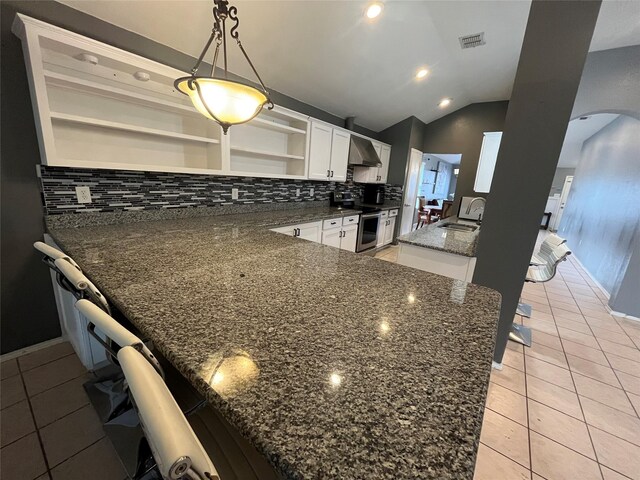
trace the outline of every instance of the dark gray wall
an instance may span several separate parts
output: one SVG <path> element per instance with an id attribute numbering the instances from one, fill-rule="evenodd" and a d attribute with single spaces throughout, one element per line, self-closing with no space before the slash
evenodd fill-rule
<path id="1" fill-rule="evenodd" d="M 0 352 L 5 353 L 59 336 L 60 330 L 48 271 L 40 262 L 31 245 L 43 235 L 43 209 L 34 166 L 40 162 L 39 151 L 21 44 L 20 40 L 10 32 L 15 13 L 19 12 L 188 72 L 195 62 L 194 58 L 148 39 L 53 1 L 16 1 L 4 0 L 0 3 L 2 76 L 0 113 L 2 145 L 1 212 L 1 256 L 2 264 L 1 287 L 1 338 Z M 272 96 L 275 103 L 298 111 L 337 125 L 343 125 L 345 120 L 272 90 Z M 377 138 L 376 132 L 356 126 L 356 131 Z"/>
<path id="2" fill-rule="evenodd" d="M 575 172 L 572 187 L 558 233 L 567 239 L 567 243 L 576 256 L 589 272 L 612 296 L 623 313 L 640 317 L 640 276 L 625 276 L 630 265 L 634 244 L 640 243 L 640 121 L 630 117 L 622 115 L 594 135 L 584 143 L 578 165 Z M 635 293 L 626 301 L 624 288 L 619 292 L 624 280 L 635 286 Z M 603 213 L 602 205 L 608 206 Z M 635 262 L 640 261 L 636 255 Z"/>
<path id="3" fill-rule="evenodd" d="M 638 89 L 640 82 L 640 45 L 632 46 L 594 52 L 589 53 L 587 59 L 572 114 L 572 119 L 585 115 L 604 112 L 625 114 L 640 120 L 640 96 Z"/>
<path id="4" fill-rule="evenodd" d="M 423 152 L 462 154 L 459 175 L 457 179 L 454 204 L 454 211 L 457 212 L 461 196 L 487 196 L 483 194 L 478 194 L 473 191 L 474 184 L 484 132 L 493 131 L 503 131 L 509 101 L 500 101 L 472 104 L 428 124 L 424 127 L 423 142 L 420 148 Z"/>
<path id="5" fill-rule="evenodd" d="M 555 194 L 561 194 L 564 184 L 565 178 L 568 176 L 574 175 L 575 169 L 573 168 L 557 168 L 552 181 L 552 186 L 548 196 L 552 196 Z"/>
<path id="6" fill-rule="evenodd" d="M 43 238 L 43 209 L 35 166 L 40 158 L 20 40 L 10 32 L 14 10 L 4 1 L 0 4 L 1 54 L 2 59 L 0 100 L 1 148 L 1 199 L 0 206 L 1 228 L 1 287 L 0 352 L 4 353 L 59 336 L 60 330 L 48 269 L 34 252 L 32 243 Z"/>
<path id="7" fill-rule="evenodd" d="M 531 6 L 491 188 L 487 203 L 478 245 L 477 261 L 473 282 L 496 289 L 503 295 L 494 360 L 501 363 L 508 336 L 540 226 L 540 218 L 546 203 L 569 121 L 585 60 L 600 8 L 600 1 L 571 2 L 534 0 Z"/>
<path id="8" fill-rule="evenodd" d="M 393 145 L 391 153 L 388 175 L 388 183 L 395 185 L 404 185 L 405 181 L 407 164 L 411 148 L 422 148 L 419 144 L 419 139 L 422 122 L 415 117 L 412 116 L 380 132 L 379 135 L 380 140 Z"/>
<path id="9" fill-rule="evenodd" d="M 635 240 L 632 241 L 633 251 L 625 274 L 619 289 L 610 297 L 609 305 L 614 311 L 621 312 L 636 317 L 640 317 L 640 301 L 637 294 L 640 290 L 640 232 L 636 230 Z"/>

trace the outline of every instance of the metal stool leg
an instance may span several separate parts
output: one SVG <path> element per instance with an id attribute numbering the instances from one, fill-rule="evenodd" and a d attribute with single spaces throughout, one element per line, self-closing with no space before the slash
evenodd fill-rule
<path id="1" fill-rule="evenodd" d="M 517 306 L 516 314 L 523 316 L 527 318 L 530 318 L 532 313 L 532 309 L 531 305 L 526 304 L 522 303 L 518 303 L 518 308 Z"/>
<path id="2" fill-rule="evenodd" d="M 514 323 L 512 323 L 511 330 L 509 334 L 509 340 L 523 345 L 531 348 L 532 338 L 531 329 L 528 327 Z"/>

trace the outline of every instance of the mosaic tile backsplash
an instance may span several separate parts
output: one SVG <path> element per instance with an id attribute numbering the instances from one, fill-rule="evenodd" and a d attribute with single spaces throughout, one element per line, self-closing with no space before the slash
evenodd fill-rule
<path id="1" fill-rule="evenodd" d="M 300 202 L 326 202 L 333 190 L 350 191 L 356 199 L 360 198 L 363 186 L 352 182 L 352 169 L 349 169 L 346 183 L 323 182 L 299 180 L 179 174 L 168 173 L 74 168 L 40 166 L 40 172 L 44 207 L 48 215 L 68 213 L 127 211 L 149 209 L 209 207 L 222 205 L 241 204 Z M 78 204 L 75 190 L 77 186 L 90 186 L 92 203 Z M 402 186 L 386 185 L 386 200 L 402 200 Z M 239 188 L 238 200 L 232 199 L 232 188 Z"/>

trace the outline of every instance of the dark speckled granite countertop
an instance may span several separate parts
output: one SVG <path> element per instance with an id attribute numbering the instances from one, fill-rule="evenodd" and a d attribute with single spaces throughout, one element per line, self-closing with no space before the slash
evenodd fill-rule
<path id="1" fill-rule="evenodd" d="M 438 227 L 443 223 L 450 222 L 454 223 L 458 222 L 457 217 L 449 217 L 441 221 L 423 227 L 404 235 L 397 237 L 398 242 L 464 256 L 471 257 L 476 257 L 476 247 L 480 229 L 477 229 L 473 232 L 451 230 Z M 475 223 L 462 221 L 462 222 L 471 225 Z"/>
<path id="2" fill-rule="evenodd" d="M 248 440 L 265 455 L 284 479 L 472 479 L 478 445 L 500 302 L 499 294 L 490 289 L 271 232 L 265 227 L 291 224 L 335 216 L 337 211 L 324 208 L 178 219 L 76 228 L 50 228 L 50 234 L 109 298 Z"/>

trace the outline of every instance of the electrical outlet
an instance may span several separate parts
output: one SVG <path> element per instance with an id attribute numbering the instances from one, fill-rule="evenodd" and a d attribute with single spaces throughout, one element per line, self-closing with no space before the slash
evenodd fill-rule
<path id="1" fill-rule="evenodd" d="M 296 188 L 296 197 L 299 197 L 300 195 L 300 188 Z"/>
<path id="2" fill-rule="evenodd" d="M 238 198 L 239 192 L 238 188 L 232 188 L 232 198 L 233 200 L 237 200 Z"/>
<path id="3" fill-rule="evenodd" d="M 310 188 L 309 193 L 309 195 L 313 197 L 314 195 L 314 188 L 312 188 L 314 187 Z"/>
<path id="4" fill-rule="evenodd" d="M 84 204 L 88 203 L 92 203 L 90 188 L 91 187 L 85 186 L 79 186 L 75 188 L 78 203 Z"/>

